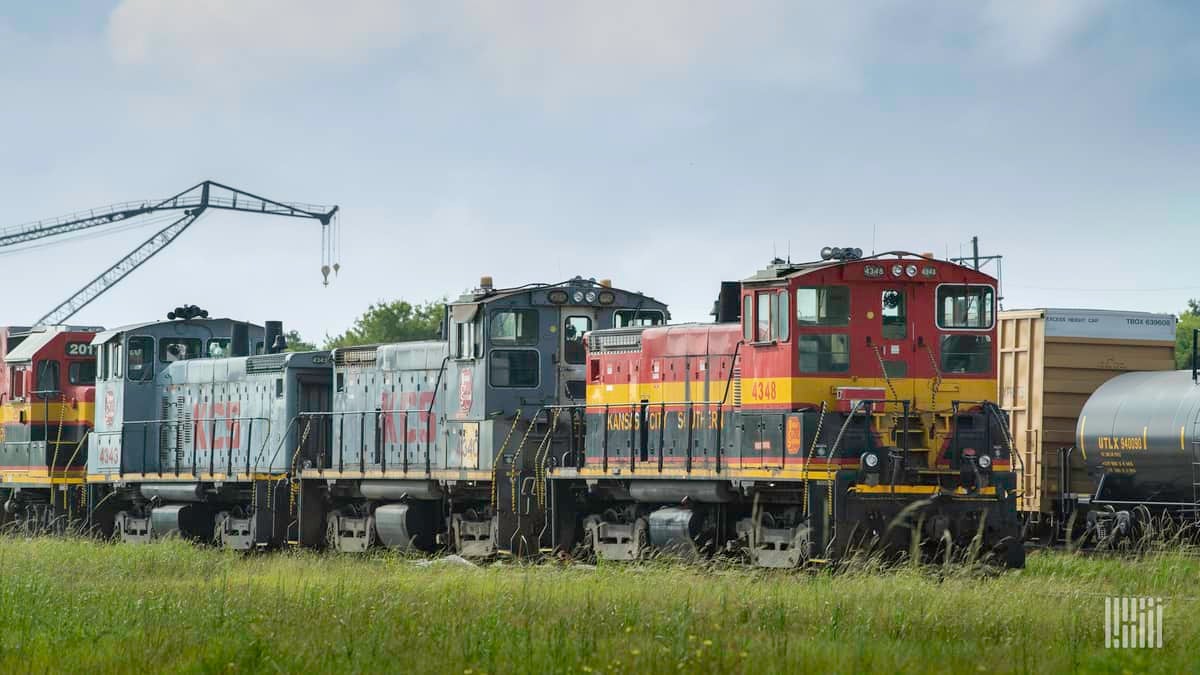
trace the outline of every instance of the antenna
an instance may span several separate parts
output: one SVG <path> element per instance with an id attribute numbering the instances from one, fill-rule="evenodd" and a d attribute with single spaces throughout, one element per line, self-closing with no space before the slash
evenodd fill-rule
<path id="1" fill-rule="evenodd" d="M 872 256 L 876 255 L 876 242 L 877 224 L 873 224 L 872 229 Z"/>
<path id="2" fill-rule="evenodd" d="M 962 247 L 960 243 L 960 258 L 950 258 L 951 262 L 966 266 L 967 261 L 975 271 L 982 271 L 990 263 L 995 263 L 996 269 L 995 277 L 998 281 L 998 291 L 997 304 L 1002 303 L 1003 299 L 1002 284 L 1002 255 L 979 255 L 979 236 L 973 236 L 971 240 L 972 253 L 970 257 L 962 255 Z"/>

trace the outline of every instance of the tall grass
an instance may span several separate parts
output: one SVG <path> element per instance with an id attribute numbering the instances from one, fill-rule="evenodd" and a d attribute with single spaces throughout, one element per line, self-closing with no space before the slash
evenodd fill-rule
<path id="1" fill-rule="evenodd" d="M 656 562 L 639 565 L 562 566 L 558 564 L 467 567 L 445 562 L 426 564 L 388 554 L 355 557 L 294 552 L 246 556 L 170 541 L 140 548 L 74 540 L 0 538 L 0 672 L 434 672 L 463 673 L 632 672 L 745 673 L 934 671 L 939 672 L 1184 672 L 1197 668 L 1191 647 L 1200 636 L 1196 621 L 1200 560 L 1181 553 L 1152 553 L 1133 559 L 1041 552 L 1030 555 L 1028 569 L 998 574 L 975 569 L 881 568 L 866 563 L 836 572 L 780 572 Z M 1104 649 L 1104 595 L 1149 595 L 1166 598 L 1164 650 L 1121 651 Z"/>

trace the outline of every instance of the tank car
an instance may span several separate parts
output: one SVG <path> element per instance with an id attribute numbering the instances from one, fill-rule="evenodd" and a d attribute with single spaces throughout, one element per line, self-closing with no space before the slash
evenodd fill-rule
<path id="1" fill-rule="evenodd" d="M 1095 486 L 1094 493 L 1073 506 L 1083 508 L 1100 542 L 1130 534 L 1139 521 L 1163 514 L 1194 521 L 1200 514 L 1200 386 L 1194 371 L 1126 372 L 1098 387 L 1085 403 L 1078 422 L 1076 451 L 1082 457 Z"/>
<path id="2" fill-rule="evenodd" d="M 282 323 L 267 321 L 266 328 L 242 321 L 210 318 L 195 307 L 177 310 L 165 321 L 137 324 L 102 332 L 92 341 L 99 355 L 98 395 L 100 403 L 89 447 L 87 468 L 94 522 L 101 532 L 112 532 L 124 542 L 141 543 L 174 534 L 241 550 L 278 545 L 295 536 L 294 499 L 289 480 L 293 467 L 316 454 L 316 448 L 325 441 L 318 433 L 303 435 L 294 422 L 301 412 L 328 409 L 331 360 L 326 352 L 283 353 Z"/>
<path id="3" fill-rule="evenodd" d="M 604 559 L 631 560 L 657 549 L 693 555 L 739 550 L 756 566 L 787 567 L 836 558 L 859 546 L 908 551 L 914 530 L 926 543 L 949 539 L 962 548 L 982 533 L 982 546 L 1010 566 L 1024 563 L 1005 420 L 996 406 L 995 279 L 959 265 L 905 252 L 860 259 L 853 250 L 826 251 L 821 261 L 799 265 L 778 260 L 739 284 L 724 284 L 717 323 L 597 330 L 588 335 L 586 438 L 560 458 L 552 455 L 544 473 L 554 548 L 583 551 Z"/>
<path id="4" fill-rule="evenodd" d="M 664 324 L 670 316 L 666 305 L 645 295 L 615 288 L 608 282 L 577 277 L 562 283 L 498 288 L 485 276 L 477 289 L 449 303 L 443 340 L 335 349 L 332 413 L 302 416 L 301 426 L 328 429 L 330 448 L 301 472 L 301 543 L 328 546 L 343 551 L 361 551 L 376 543 L 399 549 L 449 549 L 465 556 L 481 557 L 501 553 L 521 555 L 537 552 L 549 539 L 538 480 L 539 460 L 566 451 L 583 422 L 556 407 L 584 401 L 587 386 L 585 334 L 596 329 Z"/>
<path id="5" fill-rule="evenodd" d="M 76 326 L 0 328 L 0 500 L 5 506 L 0 520 L 12 522 L 27 531 L 61 530 L 87 515 L 83 497 L 84 467 L 87 455 L 87 433 L 92 423 L 96 358 L 90 341 L 100 328 Z"/>

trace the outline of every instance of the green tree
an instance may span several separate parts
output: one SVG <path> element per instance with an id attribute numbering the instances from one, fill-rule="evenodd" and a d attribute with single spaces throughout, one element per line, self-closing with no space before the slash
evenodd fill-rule
<path id="1" fill-rule="evenodd" d="M 313 343 L 304 341 L 297 330 L 288 330 L 285 335 L 287 346 L 287 351 L 296 352 L 315 351 L 319 348 Z"/>
<path id="2" fill-rule="evenodd" d="M 1187 309 L 1180 316 L 1177 325 L 1175 355 L 1176 367 L 1180 369 L 1191 369 L 1194 330 L 1200 328 L 1200 300 L 1190 298 Z"/>
<path id="3" fill-rule="evenodd" d="M 444 314 L 444 301 L 435 301 L 414 305 L 402 300 L 388 302 L 381 301 L 371 305 L 346 332 L 326 339 L 325 349 L 358 345 L 438 339 Z"/>

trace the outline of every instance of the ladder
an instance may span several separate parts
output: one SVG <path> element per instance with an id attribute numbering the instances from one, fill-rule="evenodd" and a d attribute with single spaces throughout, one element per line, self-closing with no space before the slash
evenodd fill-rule
<path id="1" fill-rule="evenodd" d="M 1192 516 L 1194 520 L 1200 520 L 1200 440 L 1194 435 L 1191 443 L 1192 449 L 1192 479 L 1193 497 Z"/>

